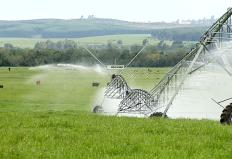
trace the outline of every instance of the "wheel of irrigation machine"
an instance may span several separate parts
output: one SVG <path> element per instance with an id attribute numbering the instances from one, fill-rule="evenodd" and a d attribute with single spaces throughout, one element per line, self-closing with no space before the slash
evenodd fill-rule
<path id="1" fill-rule="evenodd" d="M 102 113 L 103 112 L 103 108 L 100 106 L 98 105 L 93 108 L 93 113 Z"/>
<path id="2" fill-rule="evenodd" d="M 163 117 L 163 113 L 161 112 L 155 112 L 151 114 L 150 117 L 150 118 L 157 117 Z M 165 113 L 164 117 L 167 118 L 167 115 Z"/>
<path id="3" fill-rule="evenodd" d="M 220 123 L 222 124 L 226 124 L 230 125 L 232 122 L 232 103 L 229 104 L 231 105 L 228 105 L 224 108 L 220 117 Z"/>

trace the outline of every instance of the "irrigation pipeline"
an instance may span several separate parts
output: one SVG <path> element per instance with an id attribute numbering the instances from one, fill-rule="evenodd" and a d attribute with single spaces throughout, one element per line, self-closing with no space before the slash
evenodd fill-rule
<path id="1" fill-rule="evenodd" d="M 83 46 L 82 46 L 91 56 L 105 68 L 106 68 L 106 65 L 102 62 L 100 62 L 102 61 L 98 59 L 87 47 Z"/>
<path id="2" fill-rule="evenodd" d="M 133 63 L 133 62 L 137 57 L 137 56 L 141 54 L 146 47 L 147 46 L 147 42 L 138 53 L 131 59 L 127 65 L 124 66 L 126 67 L 117 74 L 121 74 L 124 70 L 126 68 L 132 63 Z"/>

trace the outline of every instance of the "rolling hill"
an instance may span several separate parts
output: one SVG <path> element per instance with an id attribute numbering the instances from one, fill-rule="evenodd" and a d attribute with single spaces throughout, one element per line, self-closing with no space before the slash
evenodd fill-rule
<path id="1" fill-rule="evenodd" d="M 76 38 L 93 36 L 97 36 L 121 34 L 149 34 L 153 32 L 158 29 L 162 29 L 185 28 L 200 28 L 205 27 L 204 25 L 194 24 L 196 25 L 190 24 L 168 23 L 163 22 L 149 23 L 143 23 L 131 22 L 119 20 L 109 19 L 93 18 L 91 19 L 72 19 L 68 20 L 60 19 L 45 19 L 29 20 L 7 21 L 0 21 L 0 37 L 9 37 L 32 38 Z"/>

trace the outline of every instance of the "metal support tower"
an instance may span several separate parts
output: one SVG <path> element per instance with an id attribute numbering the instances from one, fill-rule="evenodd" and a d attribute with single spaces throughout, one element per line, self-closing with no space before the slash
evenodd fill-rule
<path id="1" fill-rule="evenodd" d="M 166 115 L 174 100 L 177 95 L 181 89 L 186 78 L 209 63 L 214 59 L 210 59 L 211 55 L 210 50 L 219 48 L 224 46 L 222 44 L 231 40 L 231 31 L 232 33 L 231 25 L 231 21 L 232 9 L 230 8 L 227 12 L 216 21 L 202 36 L 198 44 L 178 63 L 172 68 L 160 82 L 157 86 L 153 88 L 148 92 L 141 90 L 130 90 L 128 86 L 124 83 L 121 76 L 118 76 L 119 80 L 113 80 L 110 84 L 106 92 L 106 96 L 111 97 L 119 97 L 123 99 L 120 104 L 118 109 L 118 113 L 133 113 L 135 112 L 142 113 L 145 115 L 150 115 L 156 112 L 163 112 L 163 115 Z M 117 86 L 117 82 L 122 83 L 118 85 L 121 85 L 120 90 Z"/>

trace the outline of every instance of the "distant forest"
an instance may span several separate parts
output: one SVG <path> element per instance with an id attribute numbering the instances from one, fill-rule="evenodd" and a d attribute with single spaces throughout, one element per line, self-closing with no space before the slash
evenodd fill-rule
<path id="1" fill-rule="evenodd" d="M 98 63 L 82 46 L 78 46 L 75 41 L 69 40 L 55 42 L 49 41 L 37 43 L 33 49 L 26 49 L 16 48 L 10 44 L 5 44 L 5 46 L 0 49 L 0 66 L 33 66 L 49 64 L 64 63 L 81 64 L 94 65 Z M 158 45 L 147 45 L 144 50 L 130 66 L 135 67 L 155 67 L 172 66 L 182 59 L 185 54 L 189 52 L 189 51 L 192 46 L 185 46 L 182 42 L 178 41 L 174 41 L 171 45 L 167 45 L 164 41 L 160 41 Z M 125 65 L 142 49 L 143 45 L 123 46 L 119 40 L 117 44 L 111 43 L 106 44 L 108 45 L 93 48 L 89 47 L 88 49 L 98 58 L 105 64 L 120 64 Z M 146 45 L 146 41 L 144 40 L 143 44 Z"/>

